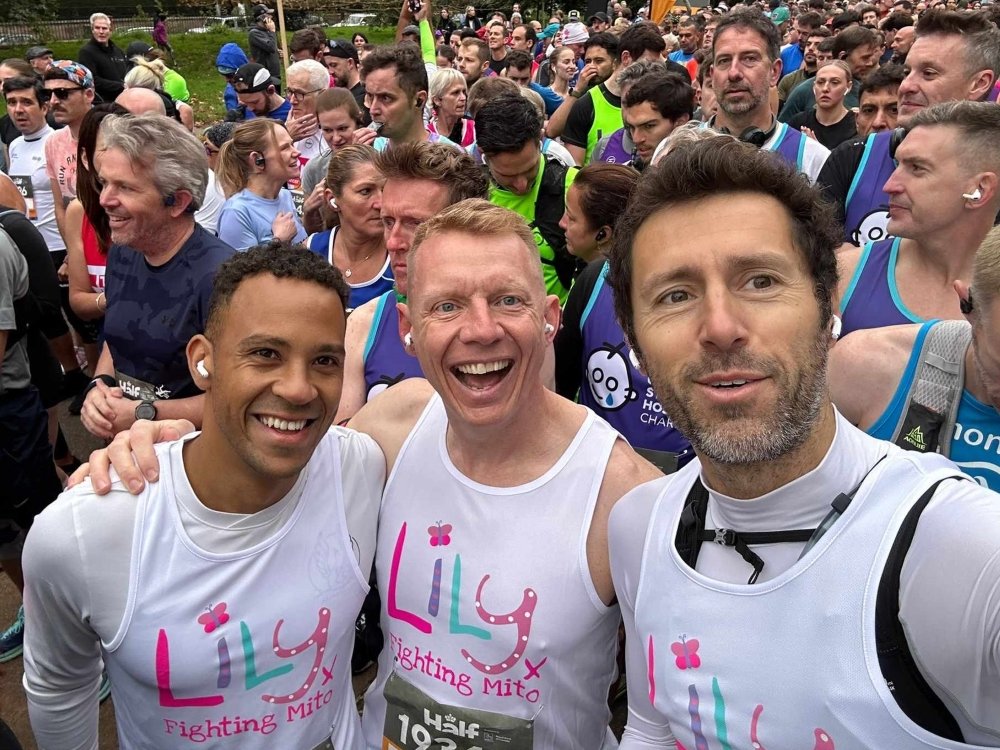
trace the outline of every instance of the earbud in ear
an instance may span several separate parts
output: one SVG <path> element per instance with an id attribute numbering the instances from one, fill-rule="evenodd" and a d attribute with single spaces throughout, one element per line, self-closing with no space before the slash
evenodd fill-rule
<path id="1" fill-rule="evenodd" d="M 968 315 L 972 313 L 974 309 L 974 303 L 972 298 L 971 289 L 969 293 L 967 299 L 960 298 L 959 302 L 960 306 L 960 309 L 963 314 Z"/>
<path id="2" fill-rule="evenodd" d="M 330 206 L 334 209 L 338 209 L 338 205 L 335 198 L 331 198 L 329 202 Z"/>
<path id="3" fill-rule="evenodd" d="M 164 205 L 168 207 L 174 206 L 176 202 L 175 195 L 171 194 L 164 198 Z"/>
<path id="4" fill-rule="evenodd" d="M 595 242 L 601 242 L 607 238 L 607 230 L 602 228 L 596 233 L 595 238 Z"/>
<path id="5" fill-rule="evenodd" d="M 404 343 L 405 347 L 409 348 L 413 347 L 412 334 L 408 332 L 404 336 Z"/>
<path id="6" fill-rule="evenodd" d="M 981 200 L 982 196 L 981 188 L 977 187 L 973 191 L 972 193 L 963 193 L 962 196 L 964 198 L 971 201 L 977 201 Z"/>
<path id="7" fill-rule="evenodd" d="M 842 321 L 840 317 L 835 314 L 832 317 L 831 338 L 835 340 L 839 339 L 842 331 Z"/>
<path id="8" fill-rule="evenodd" d="M 195 364 L 195 369 L 201 376 L 205 378 L 209 378 L 210 374 L 205 365 L 204 360 L 200 360 Z"/>
<path id="9" fill-rule="evenodd" d="M 554 326 L 550 323 L 546 323 L 544 326 L 544 333 L 548 335 L 548 334 L 552 334 L 555 330 Z"/>
<path id="10" fill-rule="evenodd" d="M 266 163 L 265 157 L 261 154 L 255 152 L 255 155 L 253 155 L 255 165 L 259 167 L 263 167 Z"/>

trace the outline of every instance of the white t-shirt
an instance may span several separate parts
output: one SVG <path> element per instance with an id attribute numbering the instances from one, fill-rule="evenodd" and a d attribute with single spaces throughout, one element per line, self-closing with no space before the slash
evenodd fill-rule
<path id="1" fill-rule="evenodd" d="M 97 747 L 97 697 L 102 651 L 122 627 L 130 595 L 138 503 L 115 476 L 110 494 L 101 498 L 91 492 L 88 482 L 66 493 L 37 517 L 26 543 L 23 560 L 26 582 L 25 607 L 33 626 L 26 631 L 24 684 L 34 731 L 40 746 L 53 750 Z M 211 510 L 175 481 L 175 493 L 166 494 L 166 483 L 152 483 L 145 492 L 157 493 L 159 502 L 175 502 L 184 532 L 199 548 L 215 555 L 254 550 L 283 530 L 296 511 L 305 485 L 302 476 L 286 497 L 265 510 L 251 515 L 229 514 Z M 339 447 L 342 491 L 347 529 L 354 544 L 360 570 L 371 570 L 381 494 L 385 475 L 385 459 L 379 447 L 370 437 L 344 428 L 333 428 L 312 458 L 316 461 L 332 438 Z M 185 477 L 179 450 L 170 470 L 175 477 Z M 287 578 L 287 585 L 311 586 L 309 575 Z"/>
<path id="2" fill-rule="evenodd" d="M 213 234 L 218 234 L 218 221 L 226 198 L 217 180 L 215 173 L 209 168 L 205 195 L 201 206 L 195 214 L 195 220 L 205 229 Z"/>
<path id="3" fill-rule="evenodd" d="M 32 134 L 19 136 L 11 144 L 9 150 L 9 175 L 18 187 L 26 202 L 28 217 L 43 236 L 50 252 L 65 250 L 66 246 L 57 226 L 54 201 L 50 180 L 46 167 L 45 142 L 56 132 L 46 123 L 41 129 Z"/>

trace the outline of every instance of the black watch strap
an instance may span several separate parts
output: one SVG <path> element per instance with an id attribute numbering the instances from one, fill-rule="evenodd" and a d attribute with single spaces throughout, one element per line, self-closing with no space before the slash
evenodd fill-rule
<path id="1" fill-rule="evenodd" d="M 86 388 L 85 395 L 89 393 L 94 388 L 98 382 L 102 382 L 110 388 L 120 387 L 117 379 L 110 375 L 104 374 L 100 374 L 91 380 Z"/>

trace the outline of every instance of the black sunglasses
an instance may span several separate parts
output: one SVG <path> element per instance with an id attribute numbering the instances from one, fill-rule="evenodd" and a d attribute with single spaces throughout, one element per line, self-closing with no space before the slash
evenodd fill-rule
<path id="1" fill-rule="evenodd" d="M 71 93 L 84 90 L 84 87 L 71 87 L 65 88 L 62 87 L 58 88 L 45 90 L 49 93 L 49 100 L 54 95 L 58 100 L 63 101 L 67 100 Z"/>

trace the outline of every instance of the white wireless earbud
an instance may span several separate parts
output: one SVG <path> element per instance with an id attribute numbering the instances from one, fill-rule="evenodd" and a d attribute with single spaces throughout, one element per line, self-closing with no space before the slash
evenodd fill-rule
<path id="1" fill-rule="evenodd" d="M 839 339 L 842 331 L 842 322 L 840 317 L 834 314 L 832 317 L 831 338 L 835 340 Z"/>
<path id="2" fill-rule="evenodd" d="M 329 202 L 331 208 L 336 209 L 338 209 L 338 205 L 335 198 L 331 198 Z"/>
<path id="3" fill-rule="evenodd" d="M 195 366 L 196 371 L 203 377 L 208 378 L 211 376 L 205 365 L 203 360 L 199 360 Z"/>
<path id="4" fill-rule="evenodd" d="M 549 323 L 545 323 L 544 330 L 545 334 L 549 334 L 554 333 L 555 329 L 553 325 Z"/>
<path id="5" fill-rule="evenodd" d="M 412 347 L 413 343 L 412 338 L 412 334 L 408 332 L 404 336 L 404 345 L 408 348 Z"/>
<path id="6" fill-rule="evenodd" d="M 964 198 L 971 201 L 977 201 L 981 200 L 982 196 L 982 191 L 978 187 L 971 193 L 963 193 L 962 196 Z"/>

